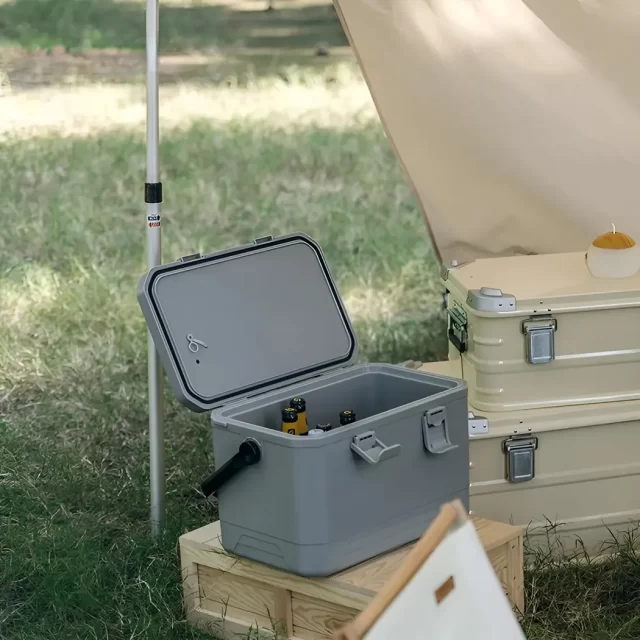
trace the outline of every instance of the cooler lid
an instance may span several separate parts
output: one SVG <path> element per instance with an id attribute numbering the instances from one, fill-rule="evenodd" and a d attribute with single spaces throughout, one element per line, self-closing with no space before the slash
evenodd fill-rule
<path id="1" fill-rule="evenodd" d="M 475 309 L 474 301 L 482 296 L 483 290 L 492 300 L 499 293 L 506 298 L 515 297 L 515 305 L 511 308 L 507 303 L 501 306 L 491 305 L 477 306 L 477 310 L 504 313 L 526 313 L 577 308 L 600 308 L 637 305 L 640 288 L 640 272 L 633 277 L 611 279 L 593 277 L 588 269 L 584 251 L 571 253 L 507 257 L 480 259 L 449 269 L 446 276 L 447 289 L 455 287 L 468 296 L 467 301 Z"/>
<path id="2" fill-rule="evenodd" d="M 319 246 L 304 233 L 274 238 L 268 237 L 240 247 L 205 255 L 188 256 L 172 263 L 155 267 L 140 279 L 138 299 L 161 360 L 177 397 L 196 412 L 217 408 L 231 400 L 254 395 L 352 363 L 357 357 L 357 340 L 344 306 Z"/>

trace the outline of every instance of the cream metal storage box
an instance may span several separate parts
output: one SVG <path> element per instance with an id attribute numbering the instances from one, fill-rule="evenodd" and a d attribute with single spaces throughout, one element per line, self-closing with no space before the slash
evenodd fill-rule
<path id="1" fill-rule="evenodd" d="M 470 422 L 470 503 L 472 512 L 481 517 L 518 525 L 527 531 L 532 546 L 557 546 L 556 550 L 566 554 L 584 548 L 592 555 L 607 553 L 606 544 L 616 535 L 637 527 L 640 514 L 640 401 L 615 402 L 508 412 L 483 413 Z M 461 360 L 426 363 L 419 370 L 454 377 L 461 377 Z"/>
<path id="2" fill-rule="evenodd" d="M 494 412 L 640 399 L 640 275 L 622 279 L 599 279 L 592 277 L 586 265 L 584 252 L 482 259 L 446 269 L 442 273 L 448 300 L 450 359 L 461 358 L 462 376 L 469 388 L 469 405 L 482 412 Z"/>
<path id="3" fill-rule="evenodd" d="M 391 365 L 356 365 L 357 339 L 320 249 L 308 236 L 300 235 L 265 239 L 227 251 L 188 258 L 152 269 L 140 282 L 139 301 L 171 384 L 180 401 L 195 411 L 211 410 L 216 471 L 202 486 L 205 493 L 217 492 L 223 545 L 227 551 L 305 576 L 325 576 L 420 538 L 443 503 L 458 498 L 468 507 L 469 482 L 466 385 L 461 380 L 418 372 Z M 309 424 L 331 423 L 335 428 L 319 436 L 296 436 L 281 431 L 281 413 L 295 395 L 306 398 Z M 338 416 L 346 408 L 356 411 L 356 423 L 339 427 Z"/>

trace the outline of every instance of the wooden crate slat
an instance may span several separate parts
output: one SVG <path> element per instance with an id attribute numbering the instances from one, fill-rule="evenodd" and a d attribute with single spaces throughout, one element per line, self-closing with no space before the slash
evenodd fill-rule
<path id="1" fill-rule="evenodd" d="M 228 605 L 236 609 L 240 609 L 255 614 L 273 618 L 276 614 L 278 607 L 276 590 L 272 589 L 254 581 L 202 565 L 197 566 L 200 598 Z"/>
<path id="2" fill-rule="evenodd" d="M 303 595 L 292 594 L 292 608 L 294 633 L 300 635 L 296 630 L 303 629 L 320 633 L 335 632 L 358 615 L 358 610 L 340 606 Z"/>
<path id="3" fill-rule="evenodd" d="M 212 542 L 207 544 L 192 542 L 193 538 L 183 536 L 179 539 L 181 548 L 188 548 L 192 561 L 225 572 L 230 572 L 235 575 L 245 577 L 257 582 L 272 586 L 299 592 L 312 597 L 359 609 L 365 608 L 375 592 L 346 582 L 342 582 L 335 577 L 327 578 L 310 579 L 293 575 L 266 565 L 227 554 L 219 542 L 219 538 L 215 536 L 211 537 Z M 219 523 L 213 523 L 210 527 L 215 527 L 219 530 Z"/>
<path id="4" fill-rule="evenodd" d="M 397 570 L 411 549 L 410 545 L 373 559 L 328 578 L 311 579 L 293 575 L 256 562 L 228 554 L 221 545 L 219 523 L 213 523 L 182 536 L 180 542 L 185 607 L 188 620 L 216 635 L 224 628 L 221 638 L 237 640 L 257 625 L 260 629 L 260 640 L 328 640 L 335 630 L 347 623 L 369 604 L 375 595 Z M 507 596 L 517 611 L 524 612 L 523 561 L 523 533 L 519 527 L 472 517 L 484 548 Z"/>

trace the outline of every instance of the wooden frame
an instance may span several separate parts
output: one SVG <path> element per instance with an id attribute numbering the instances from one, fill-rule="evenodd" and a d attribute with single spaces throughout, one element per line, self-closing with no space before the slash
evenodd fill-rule
<path id="1" fill-rule="evenodd" d="M 416 561 L 428 557 L 430 544 L 436 545 L 452 528 L 471 520 L 507 597 L 516 610 L 523 610 L 523 534 L 519 527 L 467 515 L 459 504 L 448 504 L 420 541 L 406 546 L 327 578 L 308 579 L 228 554 L 221 545 L 219 522 L 213 523 L 183 535 L 180 539 L 185 610 L 188 620 L 219 638 L 238 640 L 265 638 L 276 640 L 330 640 L 335 633 L 346 628 L 372 605 L 378 595 L 385 591 L 387 598 L 397 592 L 387 585 L 397 584 L 396 579 L 408 580 L 410 571 L 398 573 L 408 567 L 415 571 Z"/>
<path id="2" fill-rule="evenodd" d="M 444 505 L 439 514 L 423 536 L 416 544 L 392 578 L 372 601 L 368 608 L 359 614 L 357 618 L 334 635 L 334 640 L 361 640 L 373 626 L 385 610 L 389 607 L 448 534 L 452 530 L 466 523 L 469 518 L 461 502 L 458 500 Z M 439 588 L 442 592 L 439 597 L 444 597 L 447 587 L 451 590 L 452 586 L 446 582 Z"/>

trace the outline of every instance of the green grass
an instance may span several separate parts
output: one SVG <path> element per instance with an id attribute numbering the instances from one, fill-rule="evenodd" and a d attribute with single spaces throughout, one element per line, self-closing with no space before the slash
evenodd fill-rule
<path id="1" fill-rule="evenodd" d="M 195 487 L 211 466 L 209 421 L 176 405 L 167 389 L 168 529 L 166 538 L 154 545 L 147 536 L 146 335 L 135 297 L 136 281 L 145 268 L 144 211 L 140 197 L 144 176 L 144 148 L 141 136 L 117 129 L 94 136 L 37 136 L 6 142 L 0 160 L 4 193 L 0 291 L 4 329 L 0 337 L 1 404 L 4 421 L 0 430 L 0 541 L 0 626 L 4 638 L 64 638 L 190 638 L 198 635 L 182 623 L 176 546 L 177 534 L 210 521 L 216 514 L 197 497 Z M 166 188 L 164 247 L 166 260 L 188 253 L 231 246 L 265 234 L 305 230 L 320 242 L 355 320 L 364 359 L 399 361 L 410 357 L 433 359 L 443 354 L 444 349 L 434 265 L 420 213 L 377 123 L 367 122 L 339 131 L 316 125 L 232 122 L 221 125 L 202 121 L 167 131 L 162 140 L 163 178 Z M 370 309 L 368 300 L 376 300 L 386 308 Z"/>
<path id="2" fill-rule="evenodd" d="M 161 0 L 159 50 L 164 59 L 161 69 L 162 84 L 185 82 L 251 84 L 256 78 L 276 76 L 304 80 L 306 69 L 333 74 L 336 63 L 353 62 L 346 39 L 331 3 L 324 0 L 275 0 L 276 12 L 266 12 L 267 0 Z M 145 0 L 0 0 L 0 96 L 7 73 L 14 87 L 30 87 L 40 84 L 74 84 L 90 82 L 143 82 L 145 69 Z M 315 55 L 320 47 L 330 55 Z"/>
<path id="3" fill-rule="evenodd" d="M 624 533 L 612 534 L 605 546 L 616 552 L 615 561 L 602 562 L 591 557 L 578 546 L 574 551 L 565 549 L 559 554 L 559 547 L 553 527 L 549 527 L 550 550 L 546 552 L 529 549 L 533 563 L 525 572 L 527 612 L 523 627 L 528 640 L 636 640 L 640 635 L 640 569 L 638 559 L 638 537 L 640 530 L 637 526 Z"/>
<path id="4" fill-rule="evenodd" d="M 210 522 L 216 515 L 195 490 L 212 465 L 209 420 L 178 405 L 165 386 L 168 507 L 167 531 L 157 542 L 149 537 L 146 369 L 146 332 L 135 297 L 136 282 L 145 269 L 144 154 L 144 93 L 125 72 L 118 85 L 37 88 L 52 79 L 38 65 L 49 58 L 24 57 L 19 77 L 35 89 L 2 96 L 0 127 L 0 469 L 0 639 L 5 640 L 93 639 L 139 640 L 205 638 L 183 622 L 177 543 L 178 534 Z M 352 63 L 313 65 L 301 50 L 312 50 L 317 40 L 338 44 L 343 36 L 327 6 L 289 6 L 267 15 L 243 2 L 244 13 L 217 2 L 174 3 L 163 5 L 163 52 L 217 48 L 222 52 L 206 69 L 214 76 L 240 51 L 271 49 L 273 58 L 298 61 L 294 70 L 266 66 L 259 75 L 240 70 L 243 82 L 184 84 L 191 77 L 176 71 L 173 85 L 163 89 L 161 171 L 165 189 L 163 239 L 165 260 L 242 243 L 262 235 L 306 231 L 321 243 L 359 337 L 362 360 L 441 359 L 446 347 L 435 263 L 420 212 L 378 122 L 363 84 Z M 640 574 L 634 538 L 617 543 L 622 557 L 614 564 L 559 562 L 541 555 L 526 576 L 529 609 L 523 624 L 529 640 L 628 640 L 639 637 Z M 0 1 L 0 39 L 27 48 L 143 47 L 143 16 L 140 3 L 81 0 Z M 102 80 L 112 80 L 114 69 L 101 67 Z M 63 63 L 52 55 L 51 70 Z M 266 34 L 286 34 L 265 42 Z"/>
<path id="5" fill-rule="evenodd" d="M 323 41 L 327 46 L 346 46 L 346 39 L 337 22 L 337 17 L 330 3 L 277 1 L 278 15 L 276 20 L 263 9 L 267 6 L 266 0 L 246 0 L 236 1 L 214 0 L 207 2 L 161 2 L 161 20 L 159 38 L 161 52 L 168 52 L 236 46 L 282 51 L 291 48 L 307 47 Z M 0 43 L 16 45 L 30 49 L 47 49 L 57 46 L 63 46 L 70 50 L 80 51 L 91 48 L 145 49 L 145 0 L 20 0 L 16 2 L 0 2 Z"/>
<path id="6" fill-rule="evenodd" d="M 173 60 L 161 66 L 162 83 L 185 82 L 251 84 L 256 77 L 272 76 L 304 78 L 300 70 L 331 71 L 337 62 L 352 61 L 345 36 L 331 4 L 322 0 L 276 0 L 276 12 L 266 12 L 267 0 L 171 0 L 161 2 L 159 44 L 161 56 L 173 56 Z M 14 86 L 31 86 L 35 83 L 76 83 L 90 81 L 130 82 L 144 80 L 145 16 L 143 0 L 0 0 L 0 91 L 3 83 L 3 67 L 11 76 Z M 329 52 L 328 56 L 315 55 L 319 47 Z M 17 57 L 15 46 L 22 53 Z"/>

